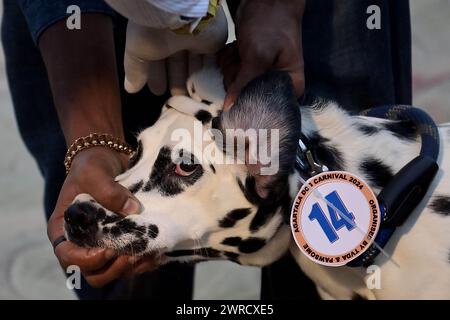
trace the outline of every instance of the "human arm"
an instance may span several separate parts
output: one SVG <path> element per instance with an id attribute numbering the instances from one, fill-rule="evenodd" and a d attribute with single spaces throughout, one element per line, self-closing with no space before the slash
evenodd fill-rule
<path id="1" fill-rule="evenodd" d="M 236 42 L 228 46 L 222 52 L 219 58 L 219 64 L 224 75 L 224 83 L 227 89 L 227 94 L 224 105 L 226 109 L 233 103 L 240 91 L 250 80 L 272 68 L 287 71 L 291 76 L 297 96 L 303 95 L 305 84 L 302 45 L 301 23 L 303 16 L 305 1 L 275 0 L 248 0 L 246 1 L 232 2 L 231 9 L 236 12 L 235 22 L 236 26 Z"/>

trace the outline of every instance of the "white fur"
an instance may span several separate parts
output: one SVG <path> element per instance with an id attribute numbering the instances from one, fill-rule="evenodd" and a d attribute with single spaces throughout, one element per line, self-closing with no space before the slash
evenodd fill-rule
<path id="1" fill-rule="evenodd" d="M 450 298 L 450 218 L 431 211 L 427 206 L 433 195 L 450 195 L 449 178 L 445 175 L 450 169 L 450 127 L 440 127 L 441 139 L 441 151 L 439 157 L 440 170 L 422 203 L 396 232 L 384 249 L 401 267 L 396 266 L 380 254 L 374 263 L 381 269 L 381 288 L 369 290 L 365 282 L 367 275 L 365 268 L 327 267 L 314 263 L 302 255 L 291 238 L 289 227 L 282 224 L 281 214 L 277 212 L 270 221 L 255 233 L 250 233 L 248 226 L 258 209 L 244 197 L 235 179 L 245 180 L 247 172 L 243 165 L 229 165 L 215 163 L 213 157 L 202 158 L 202 150 L 208 146 L 220 153 L 212 139 L 202 142 L 193 154 L 201 160 L 204 171 L 203 176 L 183 192 L 172 197 L 163 196 L 157 189 L 147 192 L 137 191 L 136 196 L 144 206 L 141 215 L 126 217 L 141 225 L 156 224 L 159 229 L 159 235 L 154 241 L 150 241 L 146 252 L 164 252 L 182 249 L 197 249 L 208 247 L 226 251 L 239 253 L 239 263 L 264 266 L 280 258 L 290 247 L 290 251 L 303 271 L 315 282 L 322 297 L 330 299 L 350 299 L 357 294 L 367 299 Z M 351 116 L 332 101 L 320 110 L 302 107 L 302 130 L 305 136 L 317 132 L 342 153 L 346 170 L 364 178 L 365 173 L 360 171 L 359 166 L 363 157 L 370 156 L 380 159 L 396 172 L 419 153 L 420 143 L 399 138 L 386 130 L 371 136 L 363 135 L 357 128 L 356 124 L 369 124 L 380 128 L 387 120 L 356 116 Z M 151 127 L 140 133 L 139 138 L 144 146 L 143 158 L 131 169 L 117 177 L 117 181 L 127 187 L 142 179 L 147 179 L 160 149 L 164 146 L 190 148 L 187 142 L 178 145 L 170 138 L 174 130 L 182 129 L 191 134 L 202 124 L 192 116 L 200 109 L 206 109 L 214 116 L 218 114 L 224 95 L 220 77 L 213 71 L 206 71 L 195 75 L 188 82 L 188 90 L 192 97 L 174 97 L 169 100 L 159 120 Z M 252 237 L 272 238 L 265 247 L 253 253 L 244 254 L 220 243 L 223 239 L 238 235 L 243 238 Z M 217 223 L 228 212 L 237 208 L 251 208 L 251 214 L 238 222 L 233 228 L 220 228 Z M 119 248 L 133 239 L 112 239 L 105 236 L 102 245 Z M 289 177 L 290 193 L 293 197 L 298 191 L 299 177 L 296 172 Z M 166 260 L 191 261 L 208 257 L 174 257 Z M 208 135 L 209 125 L 200 126 L 200 133 Z M 203 99 L 215 102 L 209 106 L 201 103 Z M 209 163 L 214 165 L 216 173 L 212 172 Z M 375 188 L 375 193 L 381 191 Z"/>
<path id="2" fill-rule="evenodd" d="M 341 299 L 351 299 L 356 292 L 363 297 L 374 299 L 450 299 L 450 218 L 433 212 L 427 207 L 433 194 L 448 195 L 450 190 L 449 179 L 444 176 L 450 169 L 450 142 L 448 138 L 448 128 L 440 127 L 441 147 L 439 162 L 440 169 L 425 198 L 402 226 L 398 228 L 384 249 L 400 267 L 396 266 L 380 253 L 375 262 L 381 269 L 381 288 L 372 290 L 367 289 L 365 279 L 367 275 L 365 268 L 327 267 L 316 264 L 301 254 L 295 244 L 291 244 L 291 252 L 304 272 L 318 285 L 328 298 Z M 375 157 L 382 160 L 396 172 L 419 153 L 420 144 L 399 139 L 387 131 L 375 136 L 363 136 L 356 128 L 354 124 L 359 123 L 378 125 L 387 121 L 368 117 L 352 117 L 337 106 L 332 104 L 322 111 L 303 115 L 302 123 L 307 124 L 306 133 L 313 127 L 318 128 L 321 135 L 329 139 L 331 144 L 343 152 L 344 159 L 347 165 L 346 170 L 364 177 L 358 166 L 362 155 Z M 381 191 L 374 188 L 375 192 Z"/>

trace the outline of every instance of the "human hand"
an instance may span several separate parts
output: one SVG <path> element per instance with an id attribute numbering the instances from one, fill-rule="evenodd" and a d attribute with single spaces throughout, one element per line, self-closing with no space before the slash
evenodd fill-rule
<path id="1" fill-rule="evenodd" d="M 81 152 L 73 159 L 71 170 L 66 179 L 62 188 L 54 211 L 48 222 L 47 231 L 49 239 L 52 243 L 60 236 L 64 234 L 64 212 L 78 194 L 87 192 L 105 207 L 113 211 L 124 215 L 139 214 L 141 208 L 139 203 L 129 191 L 114 180 L 117 175 L 124 171 L 128 161 L 127 156 L 106 148 L 95 147 Z M 65 241 L 56 246 L 55 254 L 64 270 L 71 265 L 79 266 L 88 283 L 94 287 L 101 287 L 119 277 L 138 274 L 155 269 L 156 265 L 153 257 L 133 257 L 117 254 L 114 250 L 102 248 L 82 248 L 68 241 Z"/>
<path id="2" fill-rule="evenodd" d="M 227 23 L 223 8 L 219 7 L 215 17 L 200 33 L 195 35 L 187 34 L 178 34 L 167 28 L 165 29 L 152 28 L 136 24 L 130 19 L 128 23 L 124 63 L 125 71 L 125 89 L 130 93 L 138 92 L 147 83 L 150 90 L 157 95 L 164 94 L 169 86 L 172 95 L 181 95 L 186 94 L 185 84 L 188 76 L 208 63 L 207 55 L 214 54 L 224 46 L 228 35 Z"/>
<path id="3" fill-rule="evenodd" d="M 296 94 L 299 96 L 303 94 L 305 84 L 303 55 L 301 37 L 301 23 L 304 7 L 304 1 L 274 0 L 242 1 L 238 9 L 236 20 L 236 33 L 237 41 L 225 48 L 219 55 L 218 62 L 224 76 L 224 84 L 227 90 L 227 94 L 224 103 L 224 108 L 228 109 L 236 99 L 240 91 L 249 81 L 271 69 L 286 70 L 291 76 Z"/>

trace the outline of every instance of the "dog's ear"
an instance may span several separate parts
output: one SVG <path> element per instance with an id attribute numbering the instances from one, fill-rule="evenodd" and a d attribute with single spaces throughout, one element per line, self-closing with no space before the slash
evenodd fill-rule
<path id="1" fill-rule="evenodd" d="M 294 166 L 296 150 L 301 130 L 301 122 L 300 109 L 294 91 L 290 76 L 286 72 L 278 71 L 270 71 L 253 80 L 244 87 L 233 106 L 214 121 L 213 126 L 220 130 L 226 138 L 225 149 L 227 153 L 234 152 L 234 157 L 239 159 L 239 150 L 245 149 L 240 158 L 245 162 L 249 175 L 254 178 L 256 191 L 263 200 L 275 192 L 274 188 L 287 178 Z M 234 135 L 234 145 L 230 147 L 229 135 Z"/>

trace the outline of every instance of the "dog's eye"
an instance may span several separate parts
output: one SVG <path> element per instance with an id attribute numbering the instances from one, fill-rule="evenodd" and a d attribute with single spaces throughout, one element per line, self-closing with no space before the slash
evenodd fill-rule
<path id="1" fill-rule="evenodd" d="M 195 170 L 199 167 L 199 164 L 195 164 L 183 162 L 182 162 L 178 164 L 177 164 L 175 169 L 175 173 L 180 176 L 190 176 L 193 172 L 194 174 Z"/>

